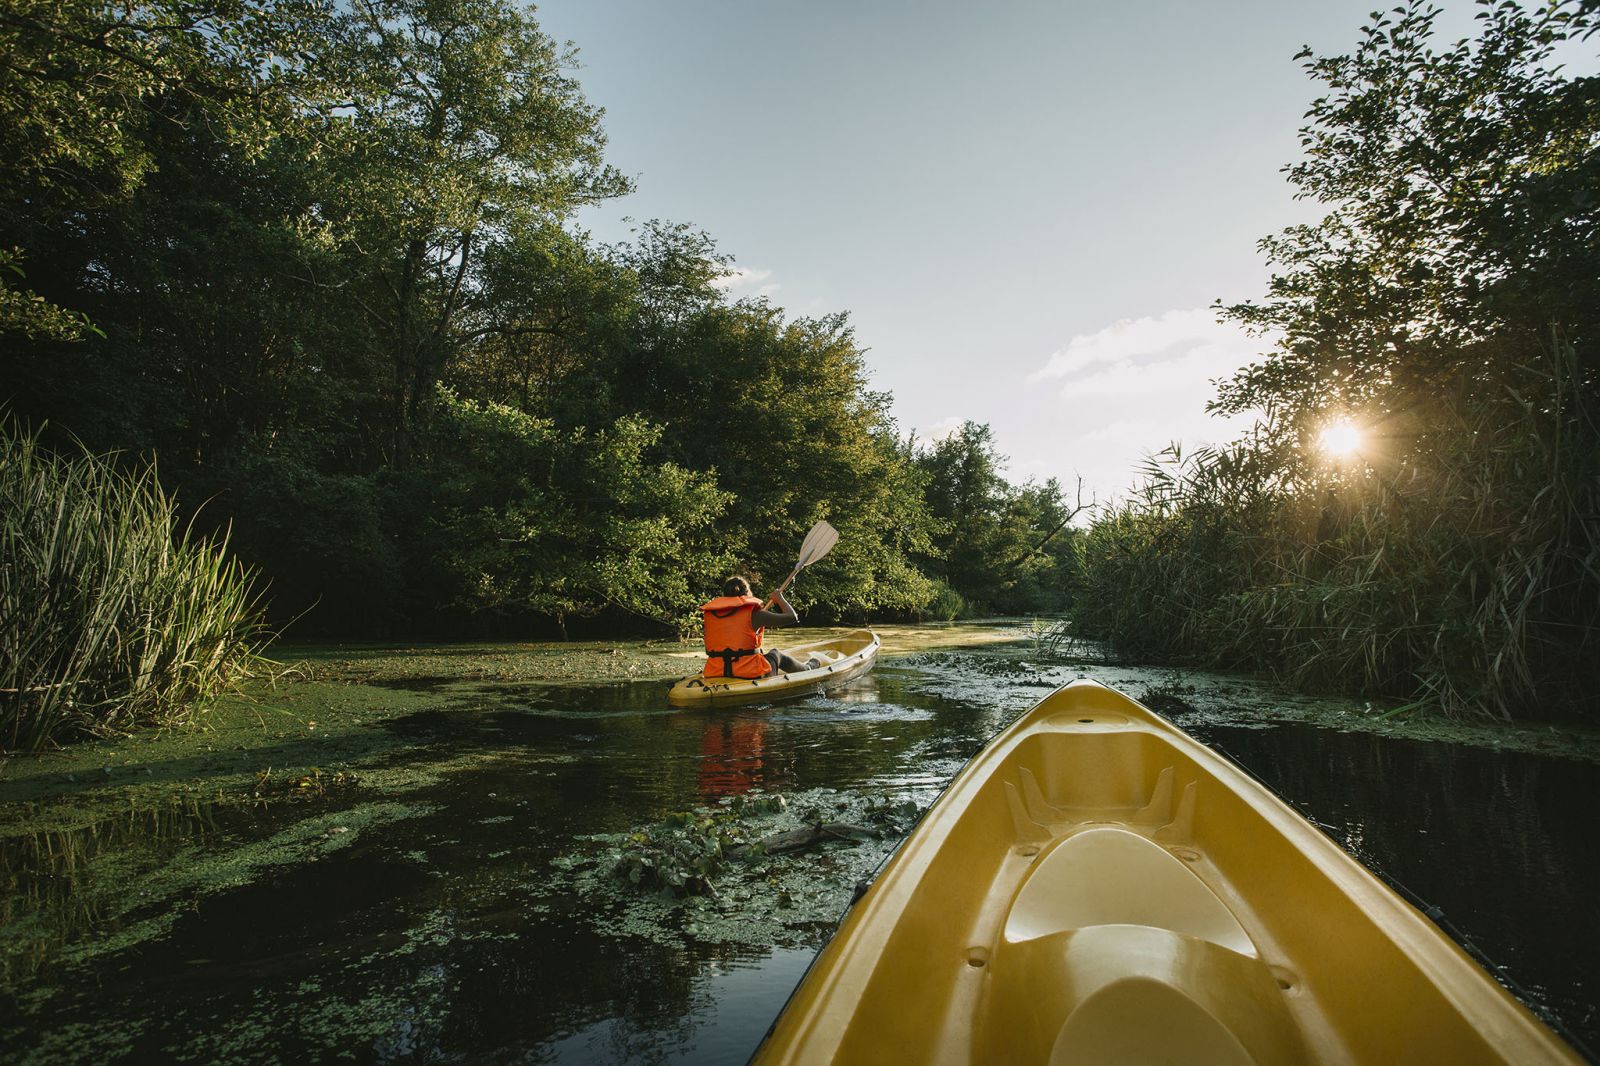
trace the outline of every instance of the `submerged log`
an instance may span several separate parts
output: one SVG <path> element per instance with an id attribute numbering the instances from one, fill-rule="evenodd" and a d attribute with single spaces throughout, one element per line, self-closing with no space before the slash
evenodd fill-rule
<path id="1" fill-rule="evenodd" d="M 782 854 L 802 851 L 828 839 L 835 839 L 859 842 L 879 838 L 879 833 L 871 828 L 848 823 L 823 823 L 768 835 L 750 845 L 732 849 L 728 853 L 730 857 L 739 858 L 757 848 L 766 854 Z"/>

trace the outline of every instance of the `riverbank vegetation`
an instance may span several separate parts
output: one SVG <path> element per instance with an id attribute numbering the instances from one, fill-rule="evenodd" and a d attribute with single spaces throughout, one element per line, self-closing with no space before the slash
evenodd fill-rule
<path id="1" fill-rule="evenodd" d="M 231 528 L 231 550 L 267 579 L 270 617 L 304 635 L 462 637 L 688 629 L 696 605 L 736 568 L 771 582 L 787 570 L 802 531 L 825 516 L 843 533 L 838 550 L 800 585 L 800 604 L 817 620 L 1063 607 L 1062 555 L 1028 551 L 1062 522 L 1056 485 L 1010 486 L 997 476 L 986 430 L 919 447 L 897 428 L 844 315 L 792 316 L 767 301 L 729 298 L 735 266 L 706 233 L 665 221 L 639 223 L 630 243 L 601 245 L 574 222 L 577 210 L 629 192 L 632 182 L 605 164 L 602 119 L 573 78 L 574 60 L 510 0 L 392 0 L 352 6 L 305 0 L 164 2 L 125 11 L 93 3 L 7 3 L 0 44 L 20 60 L 1 69 L 0 139 L 9 163 L 0 191 L 1 323 L 8 349 L 5 404 L 49 446 L 74 448 L 66 433 L 135 464 L 159 456 L 162 484 L 205 529 Z M 989 550 L 1004 574 L 974 564 Z"/>
<path id="2" fill-rule="evenodd" d="M 1555 50 L 1595 39 L 1596 10 L 1561 4 L 1531 14 L 1508 2 L 1484 7 L 1477 41 L 1433 48 L 1434 10 L 1418 2 L 1374 18 L 1353 55 L 1305 59 L 1308 72 L 1327 87 L 1302 132 L 1304 159 L 1287 170 L 1300 195 L 1327 209 L 1321 223 L 1294 227 L 1261 243 L 1275 271 L 1265 299 L 1218 309 L 1276 343 L 1270 355 L 1221 385 L 1213 410 L 1265 412 L 1252 434 L 1226 447 L 1187 453 L 1175 447 L 1150 462 L 1142 490 L 1098 516 L 1083 542 L 1083 568 L 1073 615 L 1078 635 L 1105 638 L 1124 656 L 1271 670 L 1303 686 L 1389 696 L 1463 714 L 1545 716 L 1558 711 L 1593 712 L 1600 677 L 1600 368 L 1600 78 L 1565 76 L 1554 63 Z"/>
<path id="3" fill-rule="evenodd" d="M 55 456 L 42 451 L 36 440 L 0 426 L 0 639 L 0 751 L 37 749 L 48 740 L 77 735 L 117 733 L 138 725 L 180 723 L 195 700 L 215 694 L 248 672 L 254 662 L 253 646 L 262 636 L 250 573 L 228 553 L 226 542 L 210 542 L 174 525 L 173 508 L 150 467 L 126 473 L 90 454 Z"/>
<path id="4" fill-rule="evenodd" d="M 260 576 L 270 623 L 297 636 L 482 638 L 690 632 L 696 604 L 732 569 L 771 583 L 787 571 L 804 529 L 825 517 L 842 532 L 837 550 L 801 580 L 796 600 L 812 622 L 1070 611 L 1072 638 L 1103 640 L 1117 656 L 1271 671 L 1296 683 L 1499 717 L 1593 707 L 1600 648 L 1600 385 L 1593 356 L 1600 303 L 1596 79 L 1561 74 L 1553 57 L 1594 40 L 1596 12 L 1579 4 L 1485 6 L 1478 40 L 1434 49 L 1432 11 L 1418 3 L 1375 17 L 1353 55 L 1303 59 L 1327 92 L 1312 108 L 1290 180 L 1327 215 L 1262 242 L 1275 274 L 1264 299 L 1217 308 L 1258 333 L 1271 353 L 1221 386 L 1214 408 L 1263 416 L 1250 435 L 1225 447 L 1157 456 L 1141 491 L 1074 526 L 1085 505 L 1054 482 L 1010 484 L 987 426 L 969 423 L 942 439 L 921 442 L 899 428 L 844 314 L 791 315 L 764 298 L 732 299 L 735 262 L 709 235 L 670 221 L 641 222 L 626 243 L 600 244 L 577 224 L 578 211 L 629 192 L 632 182 L 605 163 L 602 118 L 574 78 L 575 60 L 510 0 L 384 0 L 347 7 L 314 0 L 160 0 L 137 8 L 6 0 L 0 47 L 18 62 L 0 65 L 0 320 L 8 433 L 65 457 L 87 448 L 173 509 L 180 528 Z M 34 691 L 57 680 L 19 658 L 10 688 Z"/>

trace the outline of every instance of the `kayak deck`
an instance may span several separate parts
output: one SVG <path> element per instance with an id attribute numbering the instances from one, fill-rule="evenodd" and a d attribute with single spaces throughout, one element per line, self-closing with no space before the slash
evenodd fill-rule
<path id="1" fill-rule="evenodd" d="M 1007 729 L 957 775 L 821 952 L 753 1060 L 765 1063 L 1216 1063 L 1578 1062 L 1578 1057 L 1436 927 L 1260 784 L 1141 705 L 1095 682 L 1077 681 L 1053 694 Z"/>
<path id="2" fill-rule="evenodd" d="M 816 641 L 784 647 L 787 653 L 804 662 L 813 656 L 819 660 L 818 668 L 755 679 L 690 677 L 675 684 L 667 696 L 673 706 L 727 705 L 765 701 L 812 694 L 841 686 L 868 672 L 874 664 L 882 641 L 870 630 L 862 629 Z"/>

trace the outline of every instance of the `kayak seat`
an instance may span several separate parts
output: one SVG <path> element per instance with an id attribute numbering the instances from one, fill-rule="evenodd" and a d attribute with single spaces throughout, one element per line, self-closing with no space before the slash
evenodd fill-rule
<path id="1" fill-rule="evenodd" d="M 1004 928 L 1004 939 L 1015 942 L 1087 926 L 1121 924 L 1158 926 L 1193 936 L 1248 956 L 1257 955 L 1256 948 L 1234 914 L 1198 876 L 1170 852 L 1141 835 L 1121 828 L 1091 828 L 1065 838 L 1036 861 L 1012 902 Z"/>
<path id="2" fill-rule="evenodd" d="M 1002 942 L 988 967 L 990 982 L 974 1028 L 973 1062 L 1048 1062 L 1055 1066 L 1162 1063 L 1210 1066 L 1305 1062 L 1303 1040 L 1271 972 L 1261 960 L 1174 930 L 1141 925 L 1096 925 L 1018 942 Z"/>
<path id="3" fill-rule="evenodd" d="M 1291 1033 L 1245 1032 L 1249 1045 L 1232 1026 L 1241 1024 L 1230 1004 L 1202 1003 L 1162 980 L 1129 976 L 1105 985 L 1084 999 L 1062 1024 L 1052 1044 L 1048 1060 L 1051 1066 L 1097 1066 L 1101 1064 L 1182 1063 L 1192 1066 L 1254 1066 L 1259 1063 L 1299 1061 Z M 1273 1038 L 1288 1035 L 1288 1041 Z"/>
<path id="4" fill-rule="evenodd" d="M 988 969 L 990 982 L 975 1032 L 975 1061 L 1051 1062 L 1054 1066 L 1087 1066 L 1100 1063 L 1195 1063 L 1222 1066 L 1299 1061 L 1304 1048 L 1273 975 L 1233 911 L 1183 862 L 1144 835 L 1120 827 L 1093 826 L 1059 838 L 1033 864 L 1013 896 Z"/>
<path id="5" fill-rule="evenodd" d="M 989 982 L 973 1030 L 972 1062 L 1049 1062 L 1053 1066 L 1130 1065 L 1151 1063 L 1220 1066 L 1306 1062 L 1308 1058 L 1300 1032 L 1269 969 L 1261 961 L 1173 930 L 1131 925 L 1106 925 L 1068 931 L 1016 944 L 1003 943 L 989 967 Z"/>

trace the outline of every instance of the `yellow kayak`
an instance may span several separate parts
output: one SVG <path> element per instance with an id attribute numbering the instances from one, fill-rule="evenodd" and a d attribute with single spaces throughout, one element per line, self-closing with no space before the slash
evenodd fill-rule
<path id="1" fill-rule="evenodd" d="M 773 700 L 816 693 L 840 686 L 868 672 L 874 664 L 881 643 L 876 633 L 863 629 L 817 641 L 785 647 L 785 651 L 803 662 L 815 658 L 819 665 L 813 669 L 755 679 L 690 677 L 674 685 L 667 698 L 672 705 L 682 707 L 715 705 L 720 706 Z"/>
<path id="2" fill-rule="evenodd" d="M 1582 1061 L 1440 930 L 1254 779 L 1139 704 L 1094 682 L 1077 681 L 1054 693 L 1006 730 L 957 775 L 821 952 L 753 1060 L 762 1063 L 1255 1064 L 1278 1063 L 1574 1063 Z"/>

